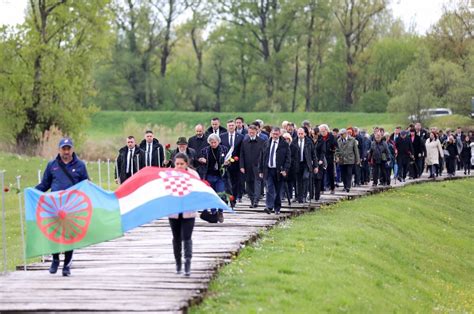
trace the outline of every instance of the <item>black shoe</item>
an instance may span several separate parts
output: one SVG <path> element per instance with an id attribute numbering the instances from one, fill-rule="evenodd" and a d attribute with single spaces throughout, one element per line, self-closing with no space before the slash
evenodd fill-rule
<path id="1" fill-rule="evenodd" d="M 217 215 L 218 217 L 218 222 L 223 223 L 224 221 L 224 216 L 222 211 L 218 211 Z"/>
<path id="2" fill-rule="evenodd" d="M 187 278 L 188 277 L 191 275 L 191 259 L 186 259 L 185 262 L 185 270 L 184 274 Z"/>
<path id="3" fill-rule="evenodd" d="M 280 215 L 280 210 L 275 210 L 275 215 Z"/>
<path id="4" fill-rule="evenodd" d="M 250 208 L 255 208 L 255 205 L 254 204 L 250 204 L 249 207 Z"/>
<path id="5" fill-rule="evenodd" d="M 181 274 L 182 272 L 182 266 L 181 259 L 180 261 L 176 261 L 176 274 Z"/>
<path id="6" fill-rule="evenodd" d="M 66 266 L 64 266 L 62 271 L 62 275 L 66 277 L 71 275 L 70 267 Z"/>
<path id="7" fill-rule="evenodd" d="M 56 274 L 60 263 L 59 260 L 53 260 L 53 261 L 49 269 L 49 272 L 52 274 Z"/>
<path id="8" fill-rule="evenodd" d="M 268 214 L 271 214 L 272 209 L 266 208 L 264 208 L 264 212 Z"/>

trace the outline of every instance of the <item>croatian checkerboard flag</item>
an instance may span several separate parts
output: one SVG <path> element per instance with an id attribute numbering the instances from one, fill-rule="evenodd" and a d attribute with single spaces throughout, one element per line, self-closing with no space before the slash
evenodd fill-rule
<path id="1" fill-rule="evenodd" d="M 195 211 L 203 209 L 214 208 L 226 210 L 232 210 L 222 200 L 211 187 L 207 185 L 199 178 L 185 171 L 168 168 L 145 167 L 135 175 L 127 180 L 115 193 L 118 199 L 122 220 L 122 228 L 124 232 L 156 219 L 174 214 L 190 211 Z"/>
<path id="2" fill-rule="evenodd" d="M 27 228 L 27 256 L 32 257 L 47 254 L 61 252 L 84 247 L 119 237 L 125 232 L 156 219 L 184 212 L 210 208 L 216 208 L 226 210 L 231 210 L 212 189 L 197 177 L 185 171 L 165 168 L 146 167 L 130 178 L 115 192 L 106 191 L 89 181 L 85 180 L 64 191 L 45 193 L 33 188 L 25 189 L 25 201 Z"/>

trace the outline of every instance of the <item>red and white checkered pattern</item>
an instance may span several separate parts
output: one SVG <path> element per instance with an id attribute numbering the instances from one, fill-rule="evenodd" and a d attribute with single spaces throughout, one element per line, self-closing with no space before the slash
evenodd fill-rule
<path id="1" fill-rule="evenodd" d="M 190 176 L 181 172 L 173 171 L 168 171 L 160 173 L 160 177 L 162 177 L 165 184 L 165 190 L 174 196 L 181 197 L 186 195 L 192 192 L 192 184 L 190 181 Z"/>

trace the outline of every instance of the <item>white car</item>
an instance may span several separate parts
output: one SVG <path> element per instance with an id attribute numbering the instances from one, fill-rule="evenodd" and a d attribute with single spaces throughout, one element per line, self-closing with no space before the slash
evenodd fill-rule
<path id="1" fill-rule="evenodd" d="M 445 108 L 431 108 L 429 109 L 424 109 L 420 110 L 420 114 L 418 116 L 414 115 L 410 115 L 408 118 L 409 120 L 415 122 L 413 121 L 421 120 L 418 118 L 426 119 L 439 117 L 451 115 L 453 114 L 451 109 Z"/>

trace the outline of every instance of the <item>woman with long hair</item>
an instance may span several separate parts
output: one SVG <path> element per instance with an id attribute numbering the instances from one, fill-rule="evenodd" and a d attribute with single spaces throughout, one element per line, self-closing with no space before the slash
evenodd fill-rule
<path id="1" fill-rule="evenodd" d="M 176 273 L 181 275 L 182 269 L 182 254 L 183 242 L 184 244 L 184 256 L 185 260 L 184 267 L 184 272 L 185 276 L 190 276 L 191 272 L 192 244 L 192 234 L 195 222 L 196 212 L 191 211 L 169 216 L 169 221 L 173 236 L 173 249 L 176 265 Z M 175 169 L 185 170 L 199 179 L 199 175 L 196 171 L 189 167 L 189 160 L 187 155 L 183 153 L 178 153 L 174 158 L 174 163 Z"/>

